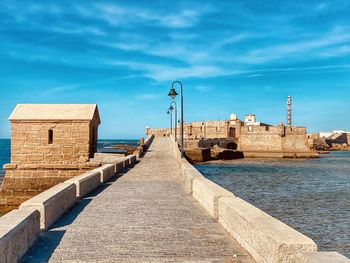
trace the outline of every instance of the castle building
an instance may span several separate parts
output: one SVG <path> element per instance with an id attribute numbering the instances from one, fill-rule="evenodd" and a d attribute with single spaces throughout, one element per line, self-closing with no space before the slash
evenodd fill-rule
<path id="1" fill-rule="evenodd" d="M 11 125 L 11 163 L 4 165 L 5 174 L 0 192 L 0 206 L 17 206 L 24 201 L 41 192 L 57 184 L 100 165 L 90 161 L 97 149 L 98 127 L 100 123 L 100 119 L 97 105 L 91 104 L 18 104 L 9 118 Z"/>
<path id="2" fill-rule="evenodd" d="M 282 123 L 278 125 L 271 125 L 257 121 L 254 114 L 245 115 L 244 123 L 238 119 L 236 114 L 231 114 L 229 120 L 194 122 L 184 124 L 184 131 L 185 145 L 189 148 L 198 148 L 203 147 L 203 140 L 208 140 L 212 144 L 218 142 L 222 145 L 222 142 L 228 143 L 232 142 L 237 145 L 237 149 L 243 152 L 245 157 L 316 157 L 317 153 L 311 151 L 309 147 L 306 128 L 297 126 L 286 126 Z M 169 129 L 153 129 L 147 128 L 147 134 L 167 136 Z"/>

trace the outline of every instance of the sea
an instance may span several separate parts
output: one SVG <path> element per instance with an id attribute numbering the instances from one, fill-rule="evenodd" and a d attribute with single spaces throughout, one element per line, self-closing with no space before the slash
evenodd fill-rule
<path id="1" fill-rule="evenodd" d="M 313 159 L 246 159 L 227 161 L 219 163 L 210 163 L 202 165 L 195 166 L 204 176 L 232 192 L 237 196 L 245 200 L 314 240 L 321 251 L 337 251 L 350 258 L 350 152 L 332 152 L 328 155 L 323 155 L 319 158 Z"/>

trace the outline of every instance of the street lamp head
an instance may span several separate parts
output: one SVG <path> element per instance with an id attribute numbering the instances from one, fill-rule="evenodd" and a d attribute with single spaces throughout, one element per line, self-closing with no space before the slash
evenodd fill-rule
<path id="1" fill-rule="evenodd" d="M 173 106 L 171 104 L 169 108 L 170 111 L 174 110 Z"/>
<path id="2" fill-rule="evenodd" d="M 168 109 L 167 114 L 170 114 L 170 110 L 169 111 Z"/>
<path id="3" fill-rule="evenodd" d="M 174 88 L 171 88 L 168 94 L 168 96 L 169 96 L 173 99 L 175 99 L 178 94 Z"/>

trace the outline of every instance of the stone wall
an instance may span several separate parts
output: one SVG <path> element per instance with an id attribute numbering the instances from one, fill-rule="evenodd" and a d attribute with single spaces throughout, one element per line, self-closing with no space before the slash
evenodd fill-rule
<path id="1" fill-rule="evenodd" d="M 51 164 L 69 164 L 87 162 L 91 156 L 91 152 L 95 150 L 96 145 L 91 145 L 91 151 L 90 148 L 90 143 L 92 140 L 92 124 L 90 128 L 90 121 L 60 121 L 54 122 L 32 121 L 22 122 L 12 121 L 11 126 L 11 163 L 24 164 L 40 164 L 44 163 Z M 53 130 L 53 143 L 49 145 L 48 138 L 48 131 Z"/>
<path id="2" fill-rule="evenodd" d="M 15 207 L 19 205 L 24 201 L 47 189 L 72 177 L 81 174 L 98 166 L 98 163 L 89 162 L 90 158 L 96 150 L 97 144 L 97 129 L 98 123 L 94 123 L 96 120 L 86 120 L 82 121 L 76 120 L 44 121 L 19 121 L 11 120 L 11 163 L 4 165 L 5 173 L 0 192 L 0 206 Z M 50 144 L 49 131 L 52 131 L 52 141 Z"/>
<path id="3" fill-rule="evenodd" d="M 301 154 L 305 157 L 313 154 L 310 149 L 307 137 L 306 128 L 302 127 L 278 125 L 280 126 L 241 126 L 238 130 L 239 137 L 238 142 L 239 150 L 243 151 L 247 155 L 259 155 L 259 153 L 281 153 L 283 156 L 288 157 L 295 154 Z"/>
<path id="4" fill-rule="evenodd" d="M 228 121 L 205 121 L 201 122 L 196 122 L 188 123 L 184 124 L 184 138 L 187 139 L 213 138 L 224 138 L 233 137 L 234 133 L 230 133 L 230 129 L 234 131 L 234 127 L 230 127 Z M 160 128 L 162 129 L 146 129 L 146 134 L 149 135 L 162 136 L 166 135 L 166 136 L 170 134 L 170 129 L 166 129 Z M 177 134 L 179 138 L 181 134 L 181 125 L 179 124 L 177 128 Z M 173 127 L 173 135 L 175 134 L 175 130 Z"/>
<path id="5" fill-rule="evenodd" d="M 229 136 L 229 122 L 227 121 L 207 121 L 203 122 L 194 122 L 187 124 L 184 125 L 184 135 L 185 139 L 190 139 L 211 138 L 228 138 Z"/>
<path id="6" fill-rule="evenodd" d="M 152 129 L 148 128 L 147 130 L 146 128 L 146 135 L 148 136 L 153 135 L 157 137 L 169 136 L 170 134 L 170 127 L 169 129 L 165 128 Z"/>

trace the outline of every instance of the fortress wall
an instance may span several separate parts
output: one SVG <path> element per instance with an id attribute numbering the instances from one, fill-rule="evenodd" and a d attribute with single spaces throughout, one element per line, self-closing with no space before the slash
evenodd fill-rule
<path id="1" fill-rule="evenodd" d="M 204 122 L 196 122 L 188 123 L 184 124 L 184 138 L 187 139 L 212 138 L 228 138 L 229 124 L 227 121 L 206 121 Z M 166 128 L 167 129 L 150 129 L 146 130 L 146 134 L 148 135 L 152 134 L 156 136 L 162 136 L 170 134 L 170 129 Z M 181 128 L 180 123 L 177 127 L 177 135 L 180 136 Z M 172 132 L 174 136 L 175 133 L 175 129 L 174 126 Z"/>
<path id="2" fill-rule="evenodd" d="M 194 122 L 187 124 L 184 125 L 184 135 L 186 139 L 212 138 L 227 138 L 228 136 L 228 122 L 226 121 L 206 121 L 204 122 Z M 180 125 L 179 128 L 180 130 Z"/>
<path id="3" fill-rule="evenodd" d="M 148 129 L 146 130 L 146 134 L 147 136 L 152 135 L 156 136 L 157 137 L 169 136 L 170 132 L 170 129 L 164 128 L 161 128 L 157 129 Z"/>
<path id="4" fill-rule="evenodd" d="M 310 149 L 306 133 L 300 133 L 296 132 L 298 133 L 286 133 L 286 137 L 282 137 L 282 151 L 287 152 L 310 152 Z"/>
<path id="5" fill-rule="evenodd" d="M 282 152 L 282 139 L 278 132 L 270 131 L 269 132 L 263 131 L 257 131 L 265 127 L 255 127 L 260 128 L 255 131 L 251 132 L 247 131 L 242 131 L 239 138 L 239 150 L 245 152 Z"/>
<path id="6" fill-rule="evenodd" d="M 284 153 L 287 154 L 300 153 L 311 154 L 307 137 L 306 128 L 302 127 L 278 125 L 280 126 L 242 126 L 240 129 L 239 144 L 239 150 L 245 152 L 249 152 L 249 154 L 256 152 L 257 153 L 262 152 L 281 153 L 281 158 Z"/>

